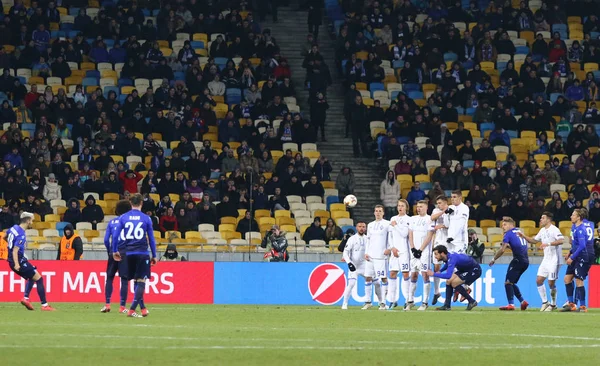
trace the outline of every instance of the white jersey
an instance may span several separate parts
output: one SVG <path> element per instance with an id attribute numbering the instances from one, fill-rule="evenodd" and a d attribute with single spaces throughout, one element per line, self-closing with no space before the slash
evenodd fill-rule
<path id="1" fill-rule="evenodd" d="M 410 253 L 410 248 L 408 236 L 409 228 L 410 217 L 406 215 L 401 216 L 397 215 L 392 217 L 390 221 L 390 229 L 391 237 L 390 246 L 398 249 L 399 253 Z M 392 226 L 391 223 L 396 223 L 396 225 Z"/>
<path id="2" fill-rule="evenodd" d="M 420 249 L 422 245 L 425 241 L 429 233 L 429 232 L 433 231 L 433 227 L 431 224 L 431 218 L 428 214 L 423 216 L 413 216 L 410 221 L 409 228 L 413 235 L 413 244 L 416 249 Z"/>
<path id="3" fill-rule="evenodd" d="M 346 243 L 343 253 L 343 257 L 346 263 L 352 263 L 358 268 L 364 265 L 365 259 L 365 249 L 367 240 L 366 235 L 360 235 L 356 233 L 349 238 Z"/>
<path id="4" fill-rule="evenodd" d="M 436 219 L 432 224 L 433 228 L 438 225 L 442 225 L 446 227 L 435 230 L 434 246 L 441 245 L 447 245 L 448 231 L 449 223 L 449 219 L 447 214 L 443 214 Z M 439 208 L 435 208 L 432 214 L 434 214 L 442 212 Z"/>
<path id="5" fill-rule="evenodd" d="M 453 238 L 453 246 L 458 244 L 467 246 L 466 245 L 468 242 L 468 230 L 469 210 L 468 206 L 462 203 L 457 206 L 451 205 L 450 207 L 455 211 L 447 216 L 449 216 L 448 238 Z"/>
<path id="6" fill-rule="evenodd" d="M 384 251 L 390 247 L 389 232 L 390 226 L 388 221 L 384 219 L 378 221 L 374 221 L 368 224 L 367 229 L 367 240 L 366 247 L 365 251 L 367 255 L 374 259 L 385 259 Z"/>
<path id="7" fill-rule="evenodd" d="M 549 244 L 558 240 L 562 241 L 564 239 L 563 235 L 560 231 L 555 225 L 552 225 L 548 228 L 542 227 L 539 232 L 534 238 L 536 241 L 540 241 L 544 244 Z M 549 246 L 544 249 L 544 257 L 542 263 L 550 265 L 559 265 L 562 254 L 562 244 L 557 246 Z"/>

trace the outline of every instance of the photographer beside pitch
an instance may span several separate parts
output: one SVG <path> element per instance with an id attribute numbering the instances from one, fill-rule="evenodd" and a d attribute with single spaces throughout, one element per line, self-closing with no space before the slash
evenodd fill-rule
<path id="1" fill-rule="evenodd" d="M 265 261 L 272 262 L 280 262 L 282 261 L 287 262 L 289 259 L 289 255 L 287 250 L 288 246 L 288 241 L 284 233 L 280 229 L 278 225 L 273 225 L 271 229 L 266 234 L 261 243 L 261 248 L 267 248 L 267 246 L 271 246 L 269 250 L 264 256 Z"/>

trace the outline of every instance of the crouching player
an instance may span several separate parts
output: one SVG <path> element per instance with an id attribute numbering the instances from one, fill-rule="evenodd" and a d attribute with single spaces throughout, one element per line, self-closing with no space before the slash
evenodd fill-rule
<path id="1" fill-rule="evenodd" d="M 439 272 L 428 271 L 429 276 L 431 276 L 446 280 L 446 289 L 445 302 L 442 307 L 436 309 L 446 311 L 451 310 L 451 302 L 453 290 L 457 292 L 469 301 L 466 310 L 470 311 L 479 304 L 472 298 L 463 285 L 463 284 L 470 285 L 480 278 L 482 272 L 479 264 L 471 257 L 465 254 L 459 253 L 449 253 L 446 247 L 442 245 L 438 245 L 433 250 L 433 255 L 438 262 L 445 262 Z"/>
<path id="2" fill-rule="evenodd" d="M 127 315 L 129 317 L 140 317 L 135 311 L 139 303 L 142 316 L 148 316 L 148 311 L 143 302 L 143 296 L 145 289 L 145 283 L 150 275 L 150 266 L 157 264 L 156 251 L 156 245 L 153 231 L 152 220 L 145 214 L 141 212 L 143 201 L 141 194 L 134 194 L 130 199 L 132 207 L 131 211 L 121 216 L 114 231 L 116 236 L 120 240 L 113 240 L 112 245 L 113 258 L 116 262 L 122 260 L 119 250 L 119 243 L 123 242 L 126 254 L 126 258 L 128 269 L 128 274 L 127 278 L 135 281 L 135 296 Z M 150 246 L 152 256 L 150 257 L 148 253 L 148 246 Z"/>
<path id="3" fill-rule="evenodd" d="M 107 313 L 111 310 L 110 306 L 113 289 L 113 284 L 116 273 L 119 272 L 120 282 L 120 304 L 119 313 L 127 313 L 126 306 L 128 290 L 128 282 L 127 278 L 128 274 L 127 263 L 125 256 L 124 242 L 117 244 L 121 259 L 120 261 L 115 261 L 112 255 L 112 242 L 118 242 L 118 237 L 114 231 L 120 218 L 117 217 L 109 222 L 105 236 L 104 241 L 108 254 L 107 269 L 106 271 L 107 275 L 105 285 L 105 305 L 101 310 L 102 313 Z M 122 200 L 117 203 L 115 211 L 117 216 L 123 215 L 131 210 L 131 203 L 127 200 Z"/>
<path id="4" fill-rule="evenodd" d="M 10 228 L 6 234 L 6 239 L 8 246 L 8 256 L 7 260 L 11 270 L 27 281 L 23 298 L 20 303 L 29 310 L 34 310 L 29 298 L 30 293 L 34 285 L 37 284 L 37 290 L 42 306 L 41 311 L 55 311 L 46 301 L 46 294 L 43 279 L 37 269 L 28 260 L 25 255 L 26 243 L 26 236 L 25 231 L 32 228 L 34 214 L 27 212 L 22 212 L 20 216 L 20 223 Z"/>

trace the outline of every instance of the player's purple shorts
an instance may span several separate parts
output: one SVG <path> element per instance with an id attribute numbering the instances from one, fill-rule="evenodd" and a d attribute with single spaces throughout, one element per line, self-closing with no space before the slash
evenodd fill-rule
<path id="1" fill-rule="evenodd" d="M 480 278 L 482 273 L 481 268 L 479 265 L 478 266 L 467 272 L 457 273 L 458 277 L 466 283 L 464 284 L 470 285 L 475 282 L 478 278 Z"/>
<path id="2" fill-rule="evenodd" d="M 528 269 L 529 263 L 521 261 L 517 259 L 513 259 L 510 264 L 506 276 L 506 282 L 514 284 L 518 283 L 519 280 L 523 273 Z"/>
<path id="3" fill-rule="evenodd" d="M 21 277 L 28 280 L 33 278 L 35 275 L 36 271 L 36 267 L 30 263 L 26 260 L 22 260 L 20 264 L 20 270 L 18 271 L 15 270 L 14 264 L 9 264 L 11 270 L 17 274 Z"/>
<path id="4" fill-rule="evenodd" d="M 146 279 L 150 277 L 150 256 L 141 254 L 130 254 L 126 256 L 128 269 L 128 274 L 127 278 L 131 280 Z"/>

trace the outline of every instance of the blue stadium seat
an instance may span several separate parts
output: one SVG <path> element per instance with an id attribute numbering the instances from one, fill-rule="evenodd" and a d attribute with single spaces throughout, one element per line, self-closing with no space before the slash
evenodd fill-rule
<path id="1" fill-rule="evenodd" d="M 89 78 L 94 78 L 99 79 L 101 78 L 101 74 L 100 71 L 96 70 L 87 70 L 86 73 L 86 77 Z"/>
<path id="2" fill-rule="evenodd" d="M 67 35 L 69 39 L 74 39 L 77 35 L 80 32 L 77 30 L 71 30 L 67 32 Z"/>
<path id="3" fill-rule="evenodd" d="M 444 53 L 443 58 L 444 56 L 444 61 L 456 61 L 458 58 L 457 54 L 456 54 L 452 52 L 446 52 L 448 53 Z"/>
<path id="4" fill-rule="evenodd" d="M 424 93 L 421 91 L 409 91 L 408 93 L 408 97 L 412 99 L 424 99 Z"/>
<path id="5" fill-rule="evenodd" d="M 190 44 L 191 48 L 196 49 L 204 49 L 205 47 L 205 45 L 203 41 L 191 41 Z"/>
<path id="6" fill-rule="evenodd" d="M 120 104 L 121 104 L 122 106 L 125 101 L 127 97 L 127 95 L 123 94 L 122 94 L 117 97 L 119 98 L 117 98 Z"/>
<path id="7" fill-rule="evenodd" d="M 510 130 L 506 130 L 506 132 L 509 136 L 511 138 L 518 138 L 519 136 L 519 135 L 518 131 Z"/>
<path id="8" fill-rule="evenodd" d="M 59 231 L 60 232 L 62 232 L 67 225 L 69 225 L 69 222 L 59 222 L 57 223 L 56 224 L 55 229 Z"/>
<path id="9" fill-rule="evenodd" d="M 79 13 L 79 8 L 75 7 L 70 7 L 69 10 L 69 15 L 74 16 L 76 17 Z"/>
<path id="10" fill-rule="evenodd" d="M 428 190 L 432 189 L 432 183 L 430 182 L 420 182 L 420 188 L 423 190 Z"/>
<path id="11" fill-rule="evenodd" d="M 474 160 L 464 160 L 463 163 L 463 168 L 467 168 L 469 169 L 474 167 Z M 421 188 L 423 189 L 422 186 Z"/>
<path id="12" fill-rule="evenodd" d="M 405 61 L 403 60 L 394 60 L 392 64 L 392 66 L 394 69 L 403 68 L 405 63 Z"/>
<path id="13" fill-rule="evenodd" d="M 82 84 L 83 87 L 90 86 L 97 86 L 99 85 L 99 81 L 98 78 L 91 77 L 87 77 L 83 79 Z"/>
<path id="14" fill-rule="evenodd" d="M 181 80 L 185 80 L 185 73 L 180 71 L 176 72 L 174 72 L 174 80 L 178 81 Z"/>
<path id="15" fill-rule="evenodd" d="M 520 47 L 516 47 L 516 54 L 525 54 L 525 55 L 529 54 L 529 47 L 525 46 L 518 46 Z"/>
<path id="16" fill-rule="evenodd" d="M 128 86 L 134 86 L 134 84 L 133 80 L 126 78 L 120 78 L 118 81 L 118 85 L 119 87 Z"/>
<path id="17" fill-rule="evenodd" d="M 347 230 L 351 229 L 356 232 L 356 228 L 354 226 L 350 225 L 344 225 L 346 226 L 342 226 L 341 229 L 343 233 L 346 233 Z"/>
<path id="18" fill-rule="evenodd" d="M 403 84 L 403 91 L 407 92 L 414 91 L 421 91 L 421 85 L 419 84 Z"/>
<path id="19" fill-rule="evenodd" d="M 375 82 L 369 84 L 369 89 L 371 92 L 376 91 L 385 90 L 385 86 L 383 83 L 379 83 Z"/>
<path id="20" fill-rule="evenodd" d="M 113 91 L 116 93 L 117 97 L 120 95 L 120 91 L 119 87 L 115 86 L 108 86 L 104 87 L 104 97 L 107 98 L 110 92 Z"/>
<path id="21" fill-rule="evenodd" d="M 550 101 L 552 105 L 558 98 L 558 97 L 562 95 L 562 93 L 551 93 L 550 97 Z"/>
<path id="22" fill-rule="evenodd" d="M 401 91 L 392 91 L 391 96 L 392 100 L 396 100 Z"/>

